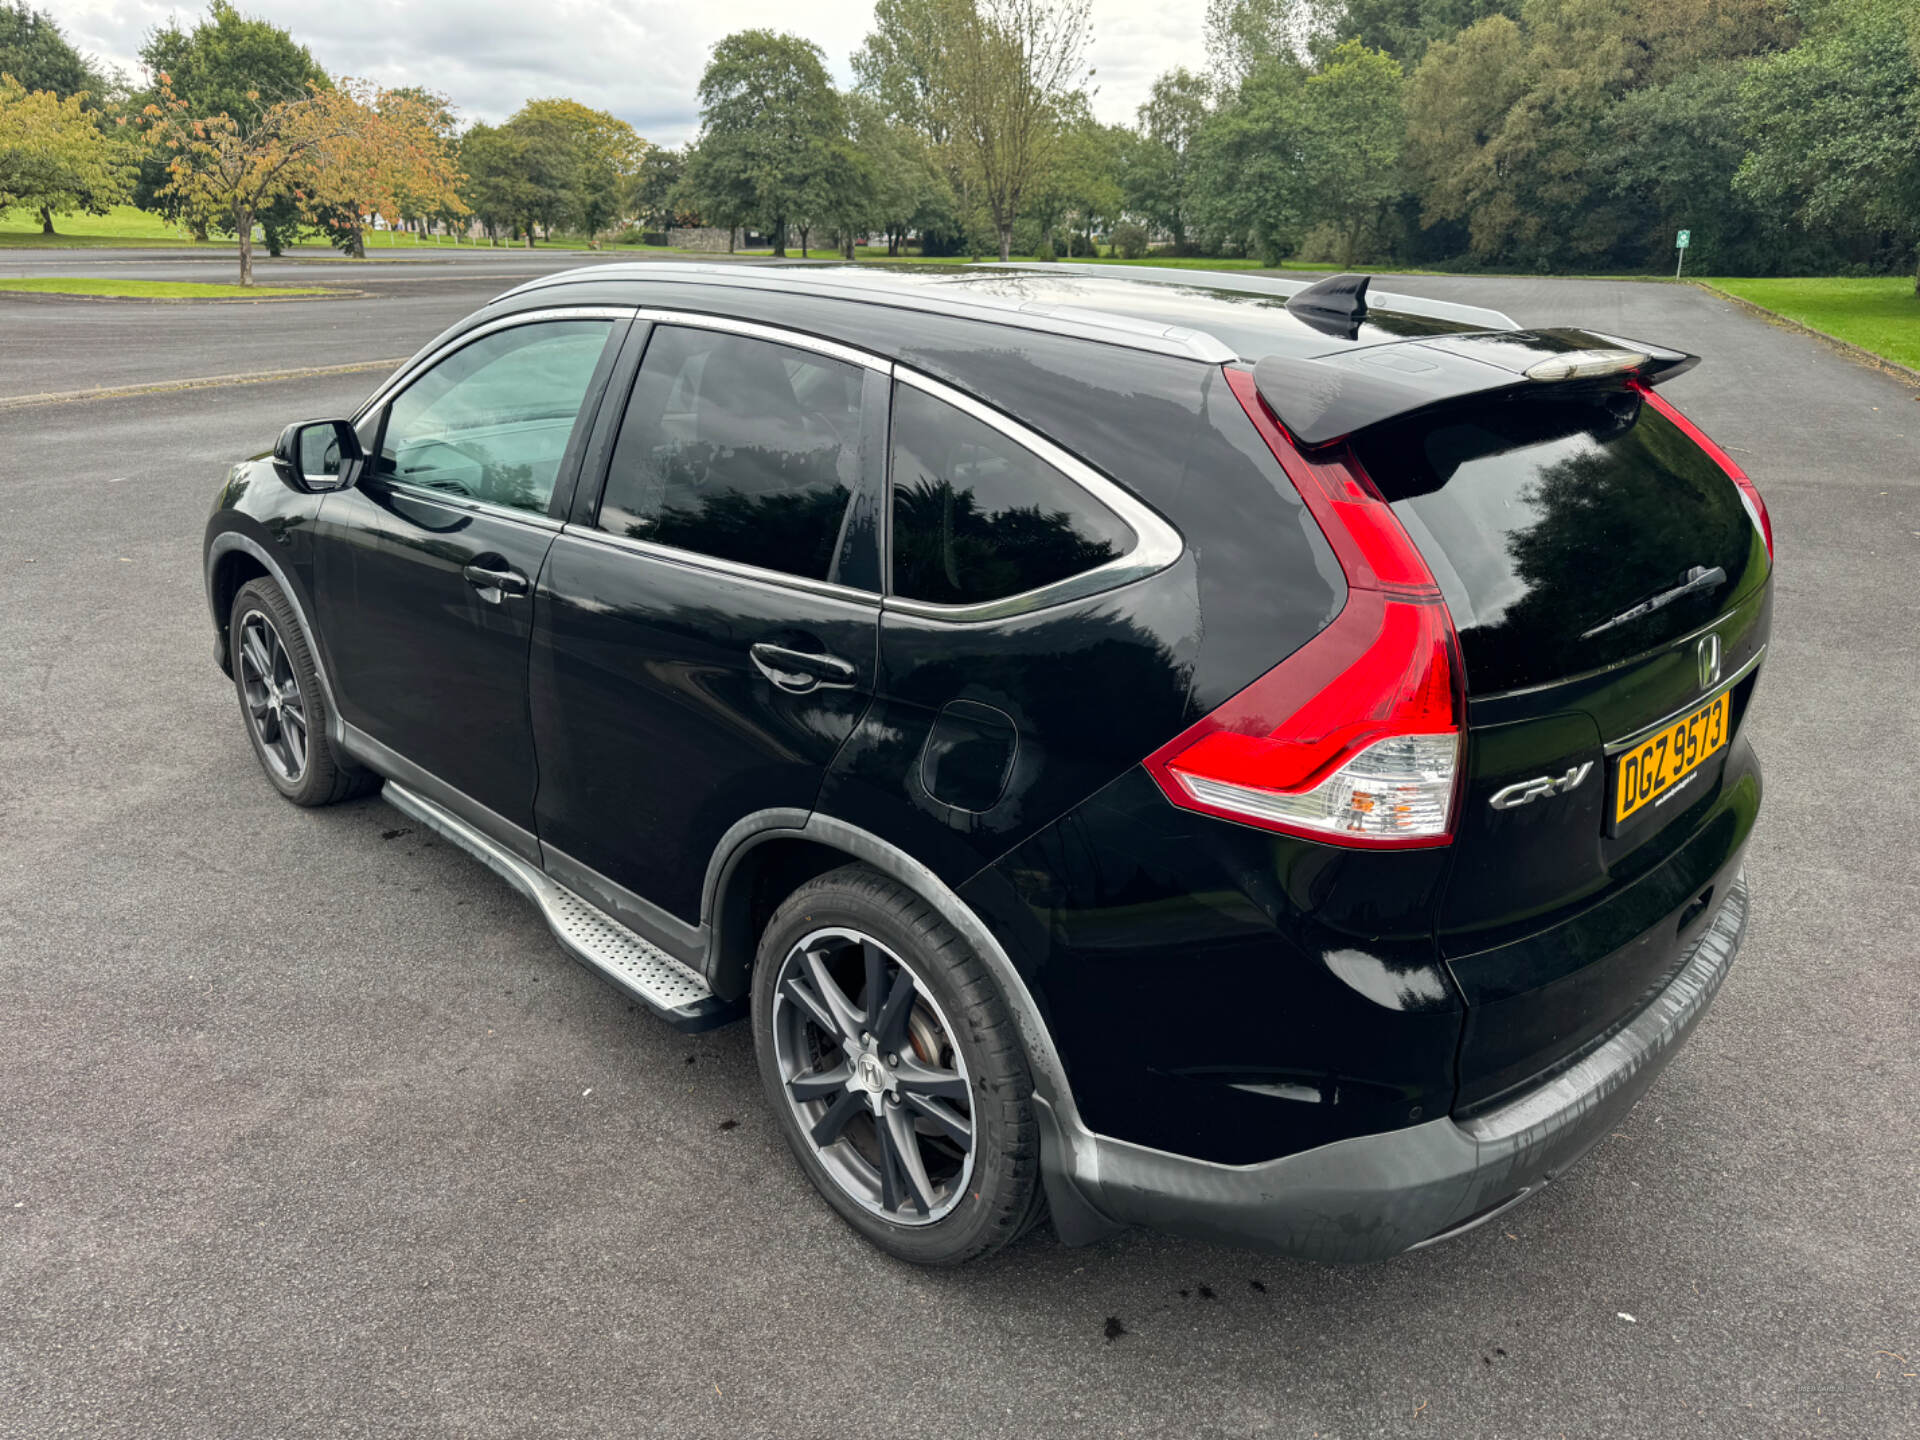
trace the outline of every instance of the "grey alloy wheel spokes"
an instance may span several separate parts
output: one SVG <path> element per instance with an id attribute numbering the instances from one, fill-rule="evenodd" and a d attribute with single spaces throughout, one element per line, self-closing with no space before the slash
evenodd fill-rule
<path id="1" fill-rule="evenodd" d="M 965 1194 L 973 1163 L 974 1120 L 969 1076 L 946 1016 L 912 967 L 878 940 L 854 930 L 833 927 L 808 934 L 786 955 L 775 983 L 773 1023 L 775 1058 L 787 1103 L 821 1166 L 843 1192 L 862 1207 L 898 1224 L 927 1225 L 946 1216 Z"/>
<path id="2" fill-rule="evenodd" d="M 297 783 L 306 772 L 310 734 L 307 706 L 290 656 L 276 628 L 263 612 L 249 611 L 242 623 L 238 655 L 242 692 L 250 726 L 263 756 L 274 773 L 287 783 Z"/>

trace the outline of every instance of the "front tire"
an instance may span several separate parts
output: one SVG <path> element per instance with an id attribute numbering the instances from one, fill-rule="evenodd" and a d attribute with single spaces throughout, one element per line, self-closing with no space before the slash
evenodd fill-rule
<path id="1" fill-rule="evenodd" d="M 313 658 L 291 604 L 275 582 L 260 577 L 241 587 L 231 607 L 228 635 L 232 673 L 246 731 L 265 775 L 284 798 L 303 807 L 329 805 L 372 790 L 379 779 L 336 753 L 328 734 L 330 717 Z"/>
<path id="2" fill-rule="evenodd" d="M 1031 1226 L 1043 1205 L 1030 1071 L 1005 1001 L 980 959 L 939 913 L 905 887 L 864 865 L 849 865 L 807 882 L 778 908 L 760 939 L 752 992 L 752 1022 L 761 1077 L 778 1122 L 803 1171 L 842 1218 L 880 1249 L 912 1263 L 950 1267 L 995 1251 Z"/>

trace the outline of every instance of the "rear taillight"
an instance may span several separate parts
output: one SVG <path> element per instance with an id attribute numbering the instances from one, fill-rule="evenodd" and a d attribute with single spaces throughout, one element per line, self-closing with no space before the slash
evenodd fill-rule
<path id="1" fill-rule="evenodd" d="M 1243 370 L 1228 369 L 1225 378 L 1323 530 L 1346 576 L 1350 596 L 1340 613 L 1320 634 L 1144 762 L 1170 800 L 1183 808 L 1338 844 L 1374 847 L 1435 846 L 1450 841 L 1463 731 L 1462 675 L 1451 617 L 1423 558 L 1350 450 L 1309 458 L 1296 449 Z"/>
<path id="2" fill-rule="evenodd" d="M 1736 484 L 1748 513 L 1762 536 L 1771 562 L 1774 554 L 1774 539 L 1770 517 L 1764 500 L 1751 480 L 1729 455 L 1677 409 L 1644 383 L 1634 382 L 1633 386 L 1656 411 L 1670 421 L 1715 461 Z"/>

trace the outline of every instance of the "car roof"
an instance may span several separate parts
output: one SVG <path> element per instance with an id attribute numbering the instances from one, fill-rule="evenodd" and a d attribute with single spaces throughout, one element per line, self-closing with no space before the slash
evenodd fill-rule
<path id="1" fill-rule="evenodd" d="M 1215 364 L 1281 355 L 1303 359 L 1369 345 L 1455 334 L 1518 330 L 1516 323 L 1498 311 L 1376 291 L 1369 294 L 1366 317 L 1355 325 L 1330 327 L 1289 311 L 1286 301 L 1310 283 L 1224 271 L 1065 264 L 964 266 L 655 261 L 601 263 L 546 276 L 508 292 L 510 297 L 572 284 L 632 284 L 642 304 L 647 283 L 769 290 L 965 317 L 992 324 L 1068 335 Z"/>

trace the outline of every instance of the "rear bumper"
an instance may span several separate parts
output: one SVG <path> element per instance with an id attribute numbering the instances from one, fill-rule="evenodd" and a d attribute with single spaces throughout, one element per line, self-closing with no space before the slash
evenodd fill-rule
<path id="1" fill-rule="evenodd" d="M 1065 1133 L 1049 1111 L 1050 1150 L 1068 1173 L 1049 1174 L 1049 1192 L 1064 1238 L 1089 1238 L 1114 1225 L 1134 1225 L 1328 1262 L 1378 1260 L 1470 1228 L 1541 1187 L 1595 1145 L 1637 1101 L 1705 1012 L 1734 959 L 1744 934 L 1750 900 L 1743 874 L 1737 876 L 1676 974 L 1628 1023 L 1569 1069 L 1511 1101 L 1461 1122 L 1447 1117 L 1408 1128 L 1348 1139 L 1269 1162 L 1237 1167 L 1209 1163 L 1085 1132 Z"/>

